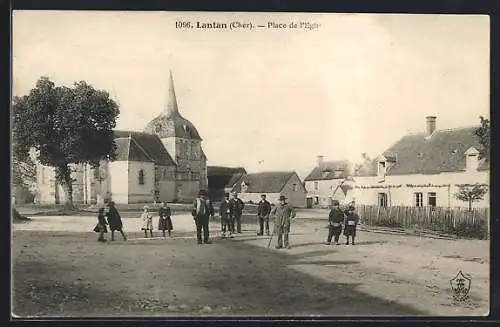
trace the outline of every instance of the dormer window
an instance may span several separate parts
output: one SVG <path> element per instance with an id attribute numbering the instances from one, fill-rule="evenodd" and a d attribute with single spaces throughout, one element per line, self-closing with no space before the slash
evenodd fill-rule
<path id="1" fill-rule="evenodd" d="M 378 175 L 380 176 L 384 176 L 386 171 L 386 162 L 384 161 L 379 161 L 378 166 Z"/>
<path id="2" fill-rule="evenodd" d="M 248 185 L 243 181 L 241 184 L 241 190 L 242 192 L 246 192 L 248 188 Z"/>
<path id="3" fill-rule="evenodd" d="M 465 152 L 466 160 L 466 170 L 469 171 L 474 171 L 478 169 L 479 163 L 479 151 L 473 147 L 471 147 Z"/>

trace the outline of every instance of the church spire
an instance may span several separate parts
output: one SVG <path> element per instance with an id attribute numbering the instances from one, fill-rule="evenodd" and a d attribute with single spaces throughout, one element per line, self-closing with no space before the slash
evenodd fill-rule
<path id="1" fill-rule="evenodd" d="M 172 71 L 170 69 L 169 71 L 170 76 L 169 85 L 168 96 L 167 103 L 165 109 L 165 113 L 166 117 L 171 117 L 177 114 L 178 114 L 178 108 L 177 103 L 174 86 Z"/>

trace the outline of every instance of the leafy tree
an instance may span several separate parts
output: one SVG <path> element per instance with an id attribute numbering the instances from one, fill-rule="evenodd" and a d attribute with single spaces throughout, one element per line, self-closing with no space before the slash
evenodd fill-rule
<path id="1" fill-rule="evenodd" d="M 489 159 L 490 149 L 490 121 L 482 116 L 480 116 L 480 120 L 481 126 L 474 131 L 474 133 L 479 139 L 479 141 L 482 147 L 482 149 L 480 149 L 481 154 L 480 155 L 481 158 L 485 158 Z"/>
<path id="2" fill-rule="evenodd" d="M 57 86 L 46 77 L 41 77 L 29 94 L 19 97 L 14 97 L 13 104 L 13 155 L 22 162 L 28 159 L 30 149 L 34 148 L 38 153 L 38 160 L 43 164 L 55 168 L 56 181 L 64 188 L 66 195 L 66 205 L 73 208 L 72 194 L 73 190 L 71 173 L 73 164 L 87 163 L 96 167 L 102 159 L 114 160 L 116 146 L 114 142 L 113 131 L 119 111 L 118 104 L 112 100 L 107 92 L 95 89 L 84 81 L 74 83 L 73 87 Z"/>
<path id="3" fill-rule="evenodd" d="M 36 166 L 34 160 L 29 156 L 23 161 L 18 160 L 16 156 L 13 156 L 11 165 L 12 169 L 12 184 L 18 186 L 23 186 L 27 188 L 31 188 L 31 185 L 36 182 Z"/>
<path id="4" fill-rule="evenodd" d="M 460 200 L 468 203 L 469 211 L 472 211 L 472 203 L 483 199 L 484 196 L 488 191 L 487 185 L 477 183 L 474 185 L 460 185 L 459 190 L 455 195 L 455 197 Z"/>

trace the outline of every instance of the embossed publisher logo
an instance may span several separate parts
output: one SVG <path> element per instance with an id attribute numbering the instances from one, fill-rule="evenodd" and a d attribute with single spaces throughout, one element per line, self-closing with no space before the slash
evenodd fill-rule
<path id="1" fill-rule="evenodd" d="M 455 277 L 450 280 L 450 283 L 452 291 L 453 301 L 459 303 L 466 302 L 470 300 L 470 296 L 469 294 L 471 286 L 471 277 L 464 275 L 462 271 L 459 271 Z"/>

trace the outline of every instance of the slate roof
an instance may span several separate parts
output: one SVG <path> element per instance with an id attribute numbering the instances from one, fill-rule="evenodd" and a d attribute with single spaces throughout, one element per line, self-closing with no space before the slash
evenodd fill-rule
<path id="1" fill-rule="evenodd" d="M 117 155 L 116 161 L 132 161 L 153 162 L 158 165 L 175 165 L 175 163 L 163 145 L 160 139 L 155 135 L 145 133 L 129 131 L 114 131 L 115 141 L 117 147 L 116 151 Z"/>
<path id="2" fill-rule="evenodd" d="M 427 133 L 421 133 L 404 136 L 386 151 L 382 155 L 396 156 L 396 162 L 387 170 L 387 175 L 418 174 L 433 174 L 443 172 L 456 172 L 466 170 L 466 158 L 465 153 L 470 147 L 474 147 L 480 151 L 481 146 L 473 131 L 478 127 L 465 127 L 461 128 L 444 130 L 437 130 L 432 134 L 430 138 L 426 138 Z M 489 163 L 483 158 L 480 163 L 479 170 L 489 170 Z"/>
<path id="3" fill-rule="evenodd" d="M 198 140 L 202 140 L 195 126 L 188 120 L 183 117 L 178 113 L 172 116 L 168 117 L 162 112 L 160 115 L 156 117 L 147 124 L 144 131 L 149 134 L 158 134 L 161 138 L 170 137 L 177 137 L 181 138 Z"/>
<path id="4" fill-rule="evenodd" d="M 244 177 L 244 181 L 248 187 L 246 191 L 248 193 L 280 193 L 285 185 L 294 174 L 297 174 L 292 171 L 290 172 L 267 172 L 248 174 Z M 241 183 L 238 186 L 237 192 L 241 191 L 240 189 Z"/>
<path id="5" fill-rule="evenodd" d="M 209 189 L 213 190 L 229 188 L 233 189 L 236 183 L 238 183 L 246 174 L 246 170 L 241 167 L 235 167 L 207 166 L 207 173 Z"/>
<path id="6" fill-rule="evenodd" d="M 207 176 L 214 175 L 228 174 L 241 173 L 246 173 L 246 170 L 242 167 L 232 167 L 214 166 L 207 166 Z"/>
<path id="7" fill-rule="evenodd" d="M 352 171 L 353 167 L 352 163 L 346 160 L 340 161 L 327 161 L 322 163 L 319 167 L 315 167 L 304 180 L 305 181 L 323 180 L 342 179 L 346 177 Z M 335 171 L 340 171 L 340 175 L 338 172 Z"/>

